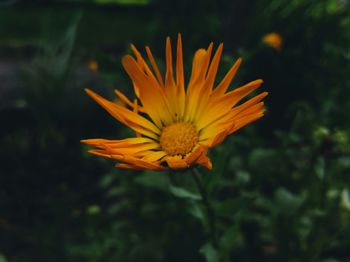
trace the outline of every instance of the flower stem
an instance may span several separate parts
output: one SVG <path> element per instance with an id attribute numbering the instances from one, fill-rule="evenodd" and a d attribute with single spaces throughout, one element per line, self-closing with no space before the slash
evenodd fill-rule
<path id="1" fill-rule="evenodd" d="M 211 240 L 213 247 L 217 249 L 219 247 L 217 238 L 216 227 L 216 217 L 210 202 L 208 194 L 203 184 L 203 183 L 200 172 L 196 169 L 194 167 L 191 171 L 192 176 L 201 195 L 203 204 L 205 206 L 209 228 L 209 232 Z"/>

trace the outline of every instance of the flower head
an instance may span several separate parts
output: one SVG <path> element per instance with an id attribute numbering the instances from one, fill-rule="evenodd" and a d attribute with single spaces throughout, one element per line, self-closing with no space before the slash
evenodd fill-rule
<path id="1" fill-rule="evenodd" d="M 207 49 L 199 49 L 194 55 L 191 74 L 186 90 L 185 85 L 183 64 L 181 35 L 179 35 L 177 43 L 175 68 L 173 69 L 173 54 L 170 39 L 166 39 L 166 70 L 164 79 L 148 46 L 146 51 L 151 67 L 145 61 L 135 46 L 130 45 L 136 59 L 129 55 L 123 56 L 122 63 L 133 84 L 136 98 L 132 103 L 120 90 L 115 90 L 116 95 L 125 102 L 125 105 L 120 105 L 107 100 L 88 89 L 85 90 L 93 99 L 119 121 L 135 131 L 136 137 L 119 140 L 95 139 L 82 140 L 82 142 L 95 147 L 90 153 L 119 161 L 116 167 L 143 170 L 185 169 L 193 165 L 199 165 L 211 170 L 212 164 L 207 155 L 208 149 L 219 144 L 229 135 L 246 125 L 262 117 L 264 112 L 262 99 L 266 96 L 266 91 L 238 105 L 241 100 L 259 87 L 263 81 L 259 79 L 242 86 L 232 91 L 227 91 L 241 63 L 239 58 L 220 83 L 214 88 L 215 79 L 223 47 L 221 43 L 211 59 L 213 46 L 212 42 Z"/>
<path id="2" fill-rule="evenodd" d="M 282 39 L 281 35 L 275 32 L 274 32 L 266 34 L 263 38 L 263 42 L 267 45 L 273 48 L 278 51 L 281 51 L 283 43 L 283 39 Z"/>

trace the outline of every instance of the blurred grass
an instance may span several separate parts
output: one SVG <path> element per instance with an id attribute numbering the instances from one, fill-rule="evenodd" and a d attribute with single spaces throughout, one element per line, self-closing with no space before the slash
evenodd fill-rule
<path id="1" fill-rule="evenodd" d="M 48 20 L 54 15 L 54 22 L 57 26 L 78 13 L 83 13 L 82 19 L 77 38 L 77 44 L 86 49 L 116 49 L 124 47 L 132 39 L 139 42 L 147 42 L 149 39 L 143 25 L 153 17 L 155 11 L 150 7 L 111 6 L 100 6 L 102 7 L 88 5 L 86 6 L 62 4 L 60 5 L 43 5 L 13 6 L 0 8 L 0 46 L 1 50 L 29 47 L 33 47 L 41 41 L 43 32 L 47 23 L 42 22 Z M 3 52 L 2 55 L 7 54 Z"/>

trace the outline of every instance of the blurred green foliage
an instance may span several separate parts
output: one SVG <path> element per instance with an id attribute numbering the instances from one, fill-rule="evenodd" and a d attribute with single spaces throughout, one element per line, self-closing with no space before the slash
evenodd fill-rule
<path id="1" fill-rule="evenodd" d="M 345 0 L 310 1 L 306 0 L 204 1 L 119 1 L 104 1 L 10 1 L 0 6 L 0 81 L 9 66 L 14 72 L 11 81 L 0 84 L 0 154 L 1 164 L 0 187 L 0 261 L 283 261 L 349 261 L 350 257 L 350 124 L 350 85 L 350 27 L 349 2 Z M 197 48 L 207 46 L 210 41 L 226 43 L 218 79 L 222 77 L 236 58 L 240 56 L 245 60 L 232 87 L 257 78 L 264 78 L 264 87 L 270 94 L 267 100 L 267 115 L 261 120 L 238 132 L 209 152 L 215 168 L 210 172 L 201 170 L 203 183 L 215 212 L 219 248 L 213 246 L 202 198 L 189 173 L 172 173 L 136 172 L 113 168 L 113 162 L 88 155 L 78 140 L 92 137 L 123 138 L 133 134 L 109 116 L 84 94 L 83 87 L 90 87 L 112 99 L 115 86 L 132 96 L 131 84 L 120 65 L 120 56 L 130 51 L 126 44 L 134 42 L 139 46 L 149 44 L 162 65 L 166 35 L 175 36 L 178 31 L 183 33 L 185 66 L 188 74 L 193 53 Z M 284 38 L 281 52 L 262 43 L 263 35 L 276 31 Z M 88 69 L 90 60 L 98 64 L 97 70 Z"/>

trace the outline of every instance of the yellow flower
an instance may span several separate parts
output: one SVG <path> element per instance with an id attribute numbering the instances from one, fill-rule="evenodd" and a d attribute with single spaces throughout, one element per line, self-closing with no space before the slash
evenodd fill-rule
<path id="1" fill-rule="evenodd" d="M 283 40 L 280 34 L 273 32 L 272 33 L 266 34 L 263 38 L 263 42 L 269 46 L 279 51 L 281 50 L 283 42 Z"/>
<path id="2" fill-rule="evenodd" d="M 96 148 L 88 152 L 96 155 L 114 159 L 120 162 L 116 166 L 122 168 L 145 170 L 183 169 L 197 164 L 211 170 L 212 164 L 207 155 L 208 149 L 219 144 L 229 135 L 246 125 L 262 117 L 264 112 L 262 99 L 266 96 L 266 91 L 238 105 L 241 100 L 259 87 L 263 82 L 260 78 L 232 91 L 227 91 L 241 63 L 239 58 L 220 83 L 213 89 L 223 47 L 223 43 L 219 45 L 212 59 L 211 58 L 213 43 L 206 49 L 198 49 L 193 57 L 192 71 L 189 82 L 185 90 L 181 35 L 179 33 L 177 44 L 175 69 L 173 71 L 173 62 L 170 38 L 166 38 L 166 68 L 165 79 L 160 73 L 150 49 L 146 46 L 146 51 L 151 67 L 146 62 L 134 45 L 130 45 L 136 59 L 129 55 L 123 56 L 122 63 L 132 82 L 137 99 L 132 102 L 119 90 L 115 90 L 116 95 L 125 102 L 125 107 L 107 100 L 87 88 L 87 93 L 116 119 L 136 132 L 136 137 L 119 140 L 94 139 L 80 141 Z"/>

